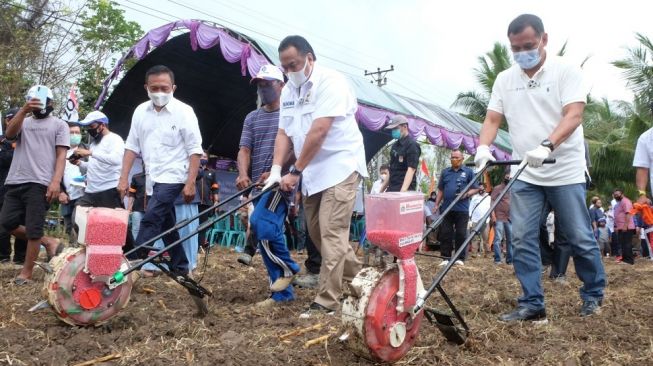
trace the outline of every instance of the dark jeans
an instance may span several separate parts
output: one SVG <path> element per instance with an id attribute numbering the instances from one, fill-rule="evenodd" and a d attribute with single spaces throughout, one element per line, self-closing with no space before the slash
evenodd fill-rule
<path id="1" fill-rule="evenodd" d="M 622 256 L 622 261 L 629 264 L 634 264 L 633 250 L 632 245 L 632 240 L 635 230 L 628 230 L 624 231 L 617 231 L 618 243 L 620 244 Z"/>
<path id="2" fill-rule="evenodd" d="M 176 224 L 175 206 L 175 201 L 185 185 L 181 183 L 177 184 L 155 183 L 153 190 L 153 194 L 149 201 L 144 215 L 141 221 L 139 233 L 135 241 L 135 246 L 137 247 L 154 237 L 171 228 Z M 188 260 L 185 254 L 181 243 L 179 243 L 168 251 L 171 258 L 171 271 L 185 274 L 188 273 Z M 178 231 L 174 230 L 162 238 L 166 246 L 178 241 L 180 238 Z M 130 259 L 137 259 L 139 254 L 135 254 L 130 255 Z M 148 249 L 141 252 L 147 253 Z M 154 242 L 148 245 L 153 246 Z"/>
<path id="3" fill-rule="evenodd" d="M 641 249 L 641 253 L 642 257 L 651 257 L 651 251 L 648 243 L 646 239 L 641 239 L 640 242 Z"/>
<path id="4" fill-rule="evenodd" d="M 445 217 L 440 229 L 441 247 L 441 253 L 443 257 L 451 258 L 452 254 L 454 251 L 454 236 L 455 238 L 455 251 L 457 251 L 462 245 L 466 238 L 467 234 L 468 212 L 464 211 L 450 211 Z M 466 259 L 466 252 L 464 249 L 457 259 L 463 261 Z"/>

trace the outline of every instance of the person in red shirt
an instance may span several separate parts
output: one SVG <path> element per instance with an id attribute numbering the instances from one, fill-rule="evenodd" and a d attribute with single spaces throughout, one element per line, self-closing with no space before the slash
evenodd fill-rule
<path id="1" fill-rule="evenodd" d="M 618 258 L 617 262 L 634 265 L 634 260 L 632 246 L 632 239 L 635 232 L 635 226 L 633 221 L 631 212 L 633 208 L 632 202 L 628 198 L 623 195 L 623 189 L 617 187 L 613 192 L 613 197 L 618 203 L 614 210 L 615 230 L 617 234 L 617 240 L 622 252 L 622 257 L 621 262 Z"/>

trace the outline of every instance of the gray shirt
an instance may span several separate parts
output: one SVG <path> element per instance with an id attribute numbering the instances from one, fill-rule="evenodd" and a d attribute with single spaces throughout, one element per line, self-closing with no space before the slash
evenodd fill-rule
<path id="1" fill-rule="evenodd" d="M 13 160 L 5 184 L 9 185 L 29 183 L 38 183 L 47 186 L 51 183 L 54 173 L 56 161 L 56 146 L 70 147 L 69 127 L 65 122 L 58 118 L 50 116 L 44 119 L 36 119 L 32 117 L 26 117 L 23 122 L 22 127 L 18 135 Z"/>

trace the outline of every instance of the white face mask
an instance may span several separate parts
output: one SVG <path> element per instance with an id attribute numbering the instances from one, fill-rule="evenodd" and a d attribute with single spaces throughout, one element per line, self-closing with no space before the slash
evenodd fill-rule
<path id="1" fill-rule="evenodd" d="M 167 93 L 159 92 L 153 93 L 148 91 L 148 97 L 151 99 L 155 106 L 160 107 L 167 105 L 170 101 L 173 95 L 173 93 Z"/>
<path id="2" fill-rule="evenodd" d="M 297 88 L 301 87 L 308 79 L 308 78 L 305 73 L 306 70 L 308 66 L 308 56 L 301 71 L 293 72 L 287 72 L 287 76 L 290 82 Z"/>
<path id="3" fill-rule="evenodd" d="M 380 177 L 383 182 L 385 182 L 388 176 L 387 174 L 380 174 Z"/>

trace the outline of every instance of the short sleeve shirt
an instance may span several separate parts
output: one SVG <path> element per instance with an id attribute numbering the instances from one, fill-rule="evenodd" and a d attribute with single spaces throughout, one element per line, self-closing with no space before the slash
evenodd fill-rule
<path id="1" fill-rule="evenodd" d="M 263 173 L 270 171 L 272 165 L 275 140 L 279 127 L 279 111 L 266 112 L 262 107 L 249 113 L 245 118 L 239 146 L 249 148 L 251 155 L 251 177 L 254 182 L 258 181 Z"/>
<path id="2" fill-rule="evenodd" d="M 497 221 L 507 222 L 510 221 L 510 192 L 508 191 L 502 198 L 499 203 L 496 207 L 494 211 Z M 491 203 L 493 204 L 498 198 L 500 193 L 505 189 L 506 185 L 507 184 L 503 183 L 492 188 L 491 197 Z"/>
<path id="3" fill-rule="evenodd" d="M 494 84 L 488 108 L 505 116 L 509 128 L 514 160 L 524 157 L 526 152 L 539 146 L 542 141 L 547 138 L 559 124 L 563 114 L 563 108 L 572 103 L 580 102 L 585 103 L 588 92 L 579 66 L 565 63 L 558 57 L 547 55 L 546 61 L 531 79 L 517 64 L 499 74 Z M 536 169 L 525 169 L 518 179 L 532 184 L 544 186 L 555 186 L 582 183 L 586 182 L 584 174 L 586 166 L 584 148 L 583 127 L 579 126 L 570 136 L 551 153 L 551 157 L 557 160 L 555 164 L 548 164 Z M 513 175 L 516 171 L 516 166 L 513 166 Z"/>
<path id="4" fill-rule="evenodd" d="M 333 118 L 333 122 L 324 140 L 320 149 L 304 169 L 302 174 L 303 178 L 302 190 L 307 197 L 339 184 L 356 171 L 363 177 L 368 176 L 362 135 L 355 117 L 358 105 L 355 94 L 345 78 L 338 72 L 322 67 L 316 62 L 310 77 L 298 90 L 292 83 L 287 83 L 282 90 L 279 126 L 292 141 L 295 154 L 299 160 L 308 133 L 314 121 L 320 118 Z"/>
<path id="5" fill-rule="evenodd" d="M 50 116 L 43 119 L 38 119 L 31 117 L 26 117 L 23 122 L 21 130 L 17 137 L 16 147 L 13 159 L 5 184 L 10 185 L 29 183 L 37 183 L 48 186 L 53 178 L 56 161 L 56 146 L 70 147 L 69 127 L 65 122 L 58 118 Z"/>
<path id="6" fill-rule="evenodd" d="M 443 191 L 443 200 L 439 211 L 442 212 L 452 203 L 455 198 L 474 177 L 473 171 L 469 168 L 463 166 L 456 170 L 450 167 L 443 170 L 438 183 L 438 189 Z M 452 211 L 469 213 L 469 197 L 461 200 L 453 207 Z M 471 189 L 477 189 L 479 185 L 475 182 L 471 187 Z"/>
<path id="7" fill-rule="evenodd" d="M 626 222 L 626 216 L 633 208 L 632 202 L 627 198 L 623 197 L 621 201 L 617 204 L 614 210 L 614 215 L 615 229 L 621 230 L 623 226 Z M 631 230 L 636 228 L 632 219 L 632 217 L 627 224 L 627 229 Z"/>
<path id="8" fill-rule="evenodd" d="M 133 115 L 129 133 L 125 144 L 125 148 L 141 155 L 152 183 L 185 183 L 188 176 L 189 161 L 191 155 L 201 155 L 203 151 L 201 146 L 202 142 L 198 121 L 192 107 L 172 97 L 169 103 L 157 112 L 151 101 L 145 102 L 136 108 Z"/>
<path id="9" fill-rule="evenodd" d="M 644 132 L 638 139 L 635 151 L 634 159 L 632 164 L 634 167 L 645 168 L 649 170 L 649 182 L 653 188 L 653 168 L 652 164 L 653 160 L 653 128 Z"/>
<path id="10" fill-rule="evenodd" d="M 390 155 L 390 164 L 389 168 L 390 174 L 390 179 L 387 191 L 390 192 L 398 192 L 402 187 L 406 173 L 409 168 L 417 169 L 421 152 L 419 145 L 413 138 L 407 135 L 399 139 L 392 145 Z M 416 190 L 416 178 L 417 174 L 414 174 L 412 181 L 407 190 Z"/>

